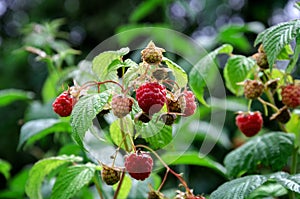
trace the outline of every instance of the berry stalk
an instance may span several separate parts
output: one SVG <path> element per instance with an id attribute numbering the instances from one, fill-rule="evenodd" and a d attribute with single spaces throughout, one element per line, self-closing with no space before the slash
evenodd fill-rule
<path id="1" fill-rule="evenodd" d="M 146 149 L 153 153 L 163 165 L 167 170 L 166 173 L 168 173 L 169 172 L 173 174 L 174 176 L 178 178 L 178 179 L 184 187 L 186 190 L 186 192 L 192 195 L 193 194 L 191 190 L 188 186 L 187 184 L 181 175 L 181 174 L 176 173 L 176 172 L 169 167 L 160 157 L 156 152 L 149 147 L 144 145 L 137 145 L 134 147 L 141 147 Z M 167 175 L 168 174 L 165 174 L 165 176 L 159 188 L 160 189 L 161 189 L 165 181 L 165 179 Z"/>

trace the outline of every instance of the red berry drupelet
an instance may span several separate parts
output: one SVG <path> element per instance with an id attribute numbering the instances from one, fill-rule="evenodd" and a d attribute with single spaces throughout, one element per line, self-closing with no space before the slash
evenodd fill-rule
<path id="1" fill-rule="evenodd" d="M 164 105 L 166 101 L 166 90 L 164 86 L 156 82 L 153 82 L 149 83 L 145 83 L 139 87 L 136 91 L 136 98 L 138 102 L 139 107 L 143 110 L 143 112 L 149 115 L 159 112 Z"/>
<path id="2" fill-rule="evenodd" d="M 142 180 L 142 181 L 149 177 L 150 174 L 152 170 L 153 165 L 153 161 L 151 157 L 148 153 L 139 151 L 135 152 L 137 153 L 133 153 L 125 157 L 125 167 L 127 171 L 130 175 L 133 178 L 137 180 Z"/>
<path id="3" fill-rule="evenodd" d="M 282 95 L 282 100 L 283 104 L 284 104 L 290 108 L 295 108 L 300 105 L 300 87 L 299 85 L 295 85 L 292 84 L 285 86 L 282 87 L 281 97 Z"/>
<path id="4" fill-rule="evenodd" d="M 113 114 L 119 118 L 122 118 L 126 116 L 132 110 L 133 100 L 132 98 L 125 97 L 121 95 L 115 95 L 112 99 L 112 104 L 111 102 Z"/>
<path id="5" fill-rule="evenodd" d="M 188 116 L 193 115 L 195 111 L 197 106 L 195 101 L 195 97 L 192 91 L 186 91 L 182 92 L 184 93 L 186 105 L 185 107 L 184 114 L 183 116 L 187 117 Z"/>
<path id="6" fill-rule="evenodd" d="M 65 117 L 70 116 L 73 108 L 74 99 L 72 95 L 70 95 L 68 91 L 65 91 L 56 98 L 52 105 L 54 112 L 61 116 L 61 117 Z"/>
<path id="7" fill-rule="evenodd" d="M 236 124 L 241 132 L 245 134 L 247 137 L 251 137 L 255 135 L 261 130 L 263 123 L 263 119 L 260 112 L 256 111 L 257 112 L 251 112 L 247 113 L 241 112 L 236 116 Z"/>

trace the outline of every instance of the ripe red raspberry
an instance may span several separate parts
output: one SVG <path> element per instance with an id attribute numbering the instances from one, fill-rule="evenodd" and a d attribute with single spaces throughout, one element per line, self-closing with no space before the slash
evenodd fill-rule
<path id="1" fill-rule="evenodd" d="M 160 111 L 166 101 L 166 90 L 164 86 L 156 82 L 151 82 L 153 83 L 145 83 L 139 87 L 136 91 L 136 98 L 140 107 L 146 114 L 151 115 Z"/>
<path id="2" fill-rule="evenodd" d="M 54 112 L 61 116 L 61 117 L 65 117 L 70 116 L 73 108 L 74 98 L 70 95 L 68 91 L 65 91 L 56 98 L 52 105 Z"/>
<path id="3" fill-rule="evenodd" d="M 239 113 L 236 117 L 236 124 L 242 133 L 244 133 L 247 137 L 251 137 L 255 135 L 261 130 L 263 123 L 263 119 L 260 112 L 256 111 L 257 112 L 248 112 L 250 113 L 239 112 Z"/>
<path id="4" fill-rule="evenodd" d="M 113 185 L 117 183 L 120 179 L 120 175 L 121 171 L 119 169 L 107 166 L 107 165 L 102 164 L 102 167 L 101 176 L 104 182 L 108 185 Z"/>
<path id="5" fill-rule="evenodd" d="M 295 85 L 292 84 L 285 86 L 282 87 L 281 97 L 282 95 L 282 100 L 283 104 L 284 104 L 291 108 L 295 108 L 300 105 L 300 87 L 299 85 Z"/>
<path id="6" fill-rule="evenodd" d="M 119 117 L 117 118 L 122 118 L 126 116 L 132 109 L 133 99 L 131 98 L 125 97 L 121 95 L 117 95 L 112 98 L 112 104 L 111 102 L 112 108 L 112 110 L 115 116 Z"/>
<path id="7" fill-rule="evenodd" d="M 244 93 L 246 98 L 251 99 L 255 99 L 259 97 L 263 93 L 264 89 L 264 84 L 261 82 L 257 80 L 246 80 L 244 83 Z"/>
<path id="8" fill-rule="evenodd" d="M 182 115 L 186 117 L 192 115 L 193 115 L 195 111 L 197 106 L 195 101 L 195 97 L 192 91 L 185 91 L 183 92 L 185 97 L 186 105 L 184 112 L 184 115 Z"/>
<path id="9" fill-rule="evenodd" d="M 153 161 L 151 157 L 148 153 L 139 151 L 135 152 L 137 153 L 133 153 L 125 157 L 125 167 L 127 171 L 130 175 L 133 178 L 137 180 L 142 180 L 142 181 L 149 177 L 150 174 L 152 170 L 153 165 Z"/>

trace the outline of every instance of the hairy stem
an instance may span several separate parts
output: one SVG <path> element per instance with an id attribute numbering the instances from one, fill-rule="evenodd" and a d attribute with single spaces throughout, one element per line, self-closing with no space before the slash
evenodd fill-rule
<path id="1" fill-rule="evenodd" d="M 122 172 L 119 183 L 118 182 L 118 186 L 115 192 L 113 199 L 117 199 L 119 191 L 120 191 L 124 178 L 125 174 L 125 169 L 123 169 Z"/>
<path id="2" fill-rule="evenodd" d="M 98 174 L 96 174 L 93 179 L 95 185 L 99 196 L 101 198 L 99 199 L 104 199 L 101 188 L 99 181 L 98 177 L 99 179 L 99 176 L 95 176 Z"/>
<path id="3" fill-rule="evenodd" d="M 120 119 L 120 125 L 122 137 L 124 141 L 125 150 L 128 152 L 129 152 L 129 148 L 126 141 L 126 135 L 124 131 L 124 126 L 123 119 Z"/>
<path id="4" fill-rule="evenodd" d="M 136 147 L 140 147 L 144 148 L 148 150 L 155 155 L 158 159 L 163 165 L 167 170 L 169 172 L 173 174 L 181 183 L 189 194 L 193 194 L 192 193 L 190 189 L 185 181 L 181 175 L 182 174 L 179 174 L 172 170 L 161 158 L 156 152 L 149 147 L 144 145 L 136 145 Z M 162 187 L 162 185 L 159 186 Z M 164 181 L 163 182 L 164 184 Z"/>

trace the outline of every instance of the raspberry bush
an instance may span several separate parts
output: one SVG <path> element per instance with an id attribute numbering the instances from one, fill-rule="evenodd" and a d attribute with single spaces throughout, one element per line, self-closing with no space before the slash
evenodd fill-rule
<path id="1" fill-rule="evenodd" d="M 225 199 L 260 198 L 267 197 L 297 199 L 300 194 L 300 179 L 298 163 L 300 141 L 299 114 L 300 96 L 299 81 L 295 75 L 300 51 L 300 20 L 294 20 L 271 27 L 258 34 L 255 43 L 257 52 L 249 56 L 235 54 L 232 45 L 225 44 L 207 54 L 191 66 L 182 67 L 169 57 L 168 48 L 164 49 L 148 39 L 147 43 L 140 43 L 141 49 L 132 52 L 127 47 L 102 52 L 94 57 L 88 62 L 81 62 L 78 67 L 70 70 L 54 64 L 64 63 L 64 56 L 60 62 L 56 62 L 57 54 L 51 55 L 33 46 L 25 49 L 59 69 L 45 83 L 47 88 L 52 84 L 56 84 L 51 92 L 44 92 L 43 97 L 52 107 L 52 117 L 28 121 L 22 127 L 18 149 L 43 143 L 42 138 L 51 133 L 57 133 L 53 137 L 54 141 L 69 140 L 68 146 L 64 146 L 58 155 L 42 159 L 35 164 L 30 170 L 25 190 L 29 198 L 43 198 L 42 191 L 47 184 L 51 184 L 51 198 L 72 198 L 82 191 L 92 191 L 102 199 L 111 198 L 164 198 L 187 199 L 198 198 Z M 214 185 L 213 190 L 203 194 L 198 188 L 206 181 L 193 170 L 189 174 L 183 165 L 192 165 L 207 169 L 222 179 L 223 184 Z M 220 71 L 229 96 L 227 100 L 208 96 L 210 91 L 220 92 L 220 86 L 216 78 Z M 214 142 L 225 154 L 217 154 L 216 159 L 204 154 L 209 146 L 205 144 Z M 225 108 L 226 112 L 225 118 L 231 128 L 221 126 L 221 110 Z M 192 173 L 199 182 L 194 183 L 189 178 Z M 70 49 L 67 54 L 73 56 L 79 52 Z M 207 147 L 198 153 L 199 144 L 203 144 Z M 180 153 L 174 149 L 185 147 L 186 152 Z M 209 89 L 212 82 L 218 85 L 213 89 Z M 287 64 L 283 67 L 279 64 L 283 60 Z M 215 155 L 212 146 L 209 152 Z M 48 177 L 52 179 L 51 183 L 46 182 Z M 65 131 L 69 134 L 58 134 Z M 220 129 L 221 134 L 216 133 Z"/>

